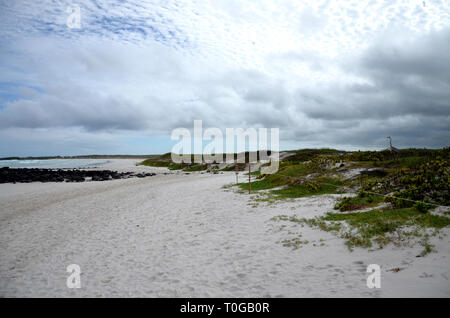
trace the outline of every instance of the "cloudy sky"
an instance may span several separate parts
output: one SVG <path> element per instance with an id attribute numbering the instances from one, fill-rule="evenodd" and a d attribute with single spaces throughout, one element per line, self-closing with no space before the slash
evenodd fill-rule
<path id="1" fill-rule="evenodd" d="M 450 128 L 450 0 L 405 1 L 357 0 L 353 1 L 209 0 L 172 1 L 168 0 L 124 1 L 101 0 L 47 1 L 0 0 L 0 156 L 110 153 L 147 154 L 169 152 L 175 142 L 170 140 L 171 131 L 178 127 L 193 128 L 193 119 L 202 119 L 204 127 L 280 128 L 281 149 L 332 147 L 342 149 L 382 149 L 388 146 L 386 136 L 391 135 L 396 147 L 449 147 Z M 69 5 L 80 7 L 81 24 L 79 29 L 68 27 Z"/>

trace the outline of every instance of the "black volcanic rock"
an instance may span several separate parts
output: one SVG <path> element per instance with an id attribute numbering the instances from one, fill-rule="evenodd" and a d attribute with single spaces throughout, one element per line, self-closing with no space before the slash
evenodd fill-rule
<path id="1" fill-rule="evenodd" d="M 27 168 L 11 168 L 5 167 L 0 169 L 0 183 L 11 183 L 50 182 L 84 182 L 89 180 L 94 181 L 105 181 L 109 180 L 130 178 L 134 177 L 143 178 L 152 176 L 156 173 L 141 173 L 135 174 L 131 172 L 121 172 L 106 170 L 82 170 L 72 169 L 68 170 L 60 169 L 49 169 Z"/>

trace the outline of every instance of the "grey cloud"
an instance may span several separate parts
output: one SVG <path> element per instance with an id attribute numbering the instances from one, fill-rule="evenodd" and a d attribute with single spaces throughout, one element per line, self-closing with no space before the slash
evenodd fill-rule
<path id="1" fill-rule="evenodd" d="M 391 43 L 387 44 L 379 43 L 368 49 L 359 57 L 345 60 L 344 70 L 362 79 L 366 84 L 356 84 L 334 83 L 330 85 L 324 85 L 313 90 L 298 89 L 298 108 L 312 118 L 328 119 L 365 118 L 383 119 L 395 116 L 402 116 L 410 114 L 416 114 L 424 117 L 437 116 L 450 116 L 450 55 L 444 53 L 450 51 L 450 30 L 439 31 L 407 43 L 395 44 Z"/>
<path id="2" fill-rule="evenodd" d="M 192 18 L 194 26 L 187 28 L 189 36 L 180 31 L 178 39 L 169 35 L 175 24 L 158 14 L 145 15 L 159 5 L 149 3 L 146 11 L 132 4 L 127 5 L 130 22 L 119 11 L 114 11 L 114 23 L 101 18 L 105 15 L 92 7 L 85 18 L 86 28 L 73 37 L 64 26 L 65 15 L 59 16 L 58 32 L 43 36 L 39 30 L 26 37 L 29 27 L 25 24 L 18 34 L 10 24 L 1 35 L 13 34 L 15 39 L 0 48 L 0 83 L 10 82 L 23 88 L 15 91 L 6 88 L 15 98 L 0 101 L 0 136 L 7 130 L 19 133 L 47 129 L 61 134 L 60 141 L 68 137 L 61 132 L 80 129 L 84 142 L 76 147 L 87 147 L 90 137 L 107 132 L 118 136 L 124 133 L 139 136 L 156 133 L 169 137 L 172 129 L 178 127 L 191 128 L 195 119 L 202 119 L 205 127 L 280 127 L 282 140 L 291 140 L 301 147 L 305 145 L 338 147 L 386 147 L 386 135 L 393 136 L 395 145 L 400 147 L 419 146 L 436 147 L 448 145 L 450 131 L 450 28 L 431 32 L 418 37 L 412 32 L 383 34 L 375 41 L 372 36 L 376 30 L 367 33 L 370 46 L 361 52 L 352 50 L 345 56 L 330 57 L 320 46 L 314 47 L 315 40 L 323 44 L 323 36 L 337 42 L 341 33 L 365 35 L 354 23 L 360 12 L 346 12 L 343 18 L 339 12 L 328 11 L 328 3 L 323 3 L 324 9 L 294 12 L 295 8 L 283 12 L 283 5 L 277 6 L 279 17 L 291 17 L 293 24 L 286 24 L 288 31 L 279 38 L 295 48 L 305 36 L 313 40 L 287 53 L 277 46 L 260 52 L 247 48 L 246 57 L 266 63 L 260 68 L 229 60 L 228 50 L 240 54 L 242 46 L 256 38 L 263 42 L 257 35 L 270 29 L 271 23 L 259 28 L 241 43 L 237 34 L 225 34 L 234 21 L 239 23 L 252 22 L 257 26 L 270 20 L 271 10 L 260 16 L 254 14 L 254 8 L 238 1 L 222 1 L 219 7 L 227 11 L 223 29 L 199 23 L 198 29 L 212 27 L 207 30 L 197 30 L 196 14 L 185 15 L 185 7 L 176 8 L 171 2 L 162 12 L 181 13 L 178 20 L 180 28 Z M 134 29 L 115 34 L 123 22 L 127 28 L 136 22 L 136 29 L 148 21 L 155 30 L 165 30 L 166 41 L 162 44 L 155 40 L 155 35 L 145 42 L 137 41 Z M 186 50 L 178 50 L 185 38 L 198 40 Z M 328 81 L 308 81 L 309 74 L 324 76 Z M 45 15 L 45 23 L 62 10 L 49 6 L 54 13 Z M 275 45 L 273 34 L 268 34 L 268 45 Z M 342 80 L 334 74 L 336 68 L 343 74 Z M 398 16 L 394 24 L 402 24 L 405 20 Z M 215 36 L 216 32 L 225 32 L 222 40 Z M 25 5 L 21 3 L 14 12 L 22 10 Z M 311 71 L 306 76 L 298 69 Z M 335 30 L 336 21 L 343 24 Z M 46 136 L 45 142 L 52 139 L 51 134 Z M 201 20 L 210 21 L 205 14 Z M 150 19 L 158 15 L 157 22 Z"/>
<path id="3" fill-rule="evenodd" d="M 450 132 L 448 128 L 450 124 L 450 118 L 420 118 L 412 116 L 405 118 L 393 118 L 388 121 L 376 119 L 370 119 L 351 121 L 336 121 L 316 120 L 314 129 L 296 130 L 290 129 L 290 133 L 284 133 L 289 140 L 328 147 L 347 149 L 350 146 L 363 149 L 382 149 L 388 146 L 386 136 L 393 136 L 394 145 L 401 148 L 414 147 L 442 147 L 448 145 L 448 140 L 450 140 Z"/>
<path id="4" fill-rule="evenodd" d="M 141 110 L 128 101 L 113 96 L 103 97 L 85 90 L 78 90 L 69 94 L 66 93 L 59 96 L 42 94 L 35 100 L 27 100 L 23 99 L 7 103 L 5 108 L 0 113 L 0 129 L 14 127 L 27 128 L 73 127 L 77 126 L 85 128 L 87 130 L 120 129 L 130 130 L 137 129 L 141 129 L 146 126 L 145 118 L 142 114 Z"/>

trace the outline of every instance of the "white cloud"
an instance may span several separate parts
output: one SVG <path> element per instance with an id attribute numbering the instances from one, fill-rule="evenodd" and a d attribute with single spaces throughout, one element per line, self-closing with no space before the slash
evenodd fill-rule
<path id="1" fill-rule="evenodd" d="M 448 38 L 450 22 L 450 6 L 448 2 L 424 1 L 230 1 L 100 1 L 79 1 L 82 17 L 81 30 L 70 29 L 65 25 L 69 1 L 13 1 L 0 4 L 0 137 L 18 141 L 12 149 L 1 150 L 4 155 L 14 154 L 25 142 L 24 132 L 37 131 L 44 146 L 52 135 L 59 141 L 71 134 L 90 136 L 92 144 L 107 144 L 100 136 L 105 133 L 118 139 L 169 135 L 172 128 L 183 126 L 191 127 L 194 119 L 203 119 L 206 125 L 221 127 L 260 126 L 279 127 L 286 145 L 308 146 L 379 147 L 387 131 L 398 134 L 403 146 L 443 146 L 450 132 L 444 127 L 449 117 L 446 91 L 450 80 L 441 70 L 445 69 L 446 54 L 437 50 Z M 425 122 L 433 126 L 419 140 L 414 129 L 420 129 Z M 88 151 L 68 138 L 74 153 Z"/>

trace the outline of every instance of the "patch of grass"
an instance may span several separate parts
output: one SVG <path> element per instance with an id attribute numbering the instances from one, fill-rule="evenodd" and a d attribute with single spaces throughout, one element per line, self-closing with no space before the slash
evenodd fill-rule
<path id="1" fill-rule="evenodd" d="M 306 181 L 302 180 L 302 183 L 286 184 L 284 180 L 279 180 L 277 176 L 266 178 L 257 181 L 251 182 L 251 191 L 255 192 L 263 190 L 271 190 L 262 194 L 258 199 L 260 201 L 267 201 L 272 203 L 276 200 L 290 199 L 317 195 L 341 193 L 339 188 L 343 183 L 341 180 L 328 177 L 320 177 L 310 181 Z M 239 183 L 237 185 L 243 193 L 248 190 L 248 183 L 245 182 Z M 272 189 L 275 187 L 282 187 L 279 189 Z"/>
<path id="2" fill-rule="evenodd" d="M 327 215 L 310 219 L 299 219 L 292 217 L 281 216 L 277 219 L 288 221 L 307 224 L 325 231 L 332 231 L 345 240 L 350 250 L 357 246 L 367 248 L 371 248 L 375 242 L 381 248 L 390 243 L 400 245 L 405 241 L 409 242 L 408 238 L 417 237 L 428 237 L 427 230 L 434 229 L 433 235 L 437 235 L 440 229 L 450 226 L 450 217 L 427 214 L 423 213 L 414 208 L 395 209 L 390 209 L 372 210 L 367 212 L 339 213 L 328 213 Z M 432 246 L 428 244 L 424 239 L 420 242 L 425 247 L 424 254 L 425 255 L 432 251 Z"/>
<path id="3" fill-rule="evenodd" d="M 427 161 L 427 157 L 413 156 L 409 156 L 411 157 L 400 158 L 399 160 L 395 161 L 390 161 L 386 162 L 386 166 L 395 166 L 400 167 L 415 168 L 417 167 L 421 164 Z"/>
<path id="4" fill-rule="evenodd" d="M 195 165 L 189 166 L 183 169 L 183 170 L 188 172 L 201 171 L 206 170 L 208 166 L 205 164 L 201 165 L 200 163 L 199 165 Z"/>
<path id="5" fill-rule="evenodd" d="M 399 154 L 394 154 L 388 150 L 376 151 L 359 151 L 348 153 L 344 156 L 346 160 L 364 162 L 370 162 L 378 166 L 389 166 L 393 165 L 402 166 L 408 165 L 413 166 L 421 162 L 421 158 L 429 158 L 434 157 L 440 155 L 442 152 L 449 151 L 445 149 L 402 149 Z"/>
<path id="6" fill-rule="evenodd" d="M 370 207 L 373 207 L 384 201 L 384 197 L 375 195 L 361 193 L 354 197 L 343 197 L 333 208 L 342 212 L 347 211 L 358 210 Z"/>
<path id="7" fill-rule="evenodd" d="M 303 245 L 306 245 L 310 242 L 307 240 L 302 240 L 301 237 L 301 233 L 299 236 L 288 239 L 286 239 L 281 242 L 283 246 L 292 248 L 295 250 L 299 248 Z"/>
<path id="8" fill-rule="evenodd" d="M 262 173 L 258 170 L 254 171 L 253 171 L 249 174 L 255 176 L 260 176 L 261 174 Z M 244 174 L 248 176 L 248 173 L 246 173 Z"/>
<path id="9" fill-rule="evenodd" d="M 445 227 L 450 226 L 450 218 L 431 214 L 424 214 L 413 208 L 405 208 L 403 209 L 389 209 L 373 210 L 365 212 L 359 212 L 342 214 L 338 213 L 329 213 L 322 218 L 327 221 L 346 221 L 350 225 L 356 227 L 370 235 L 374 235 L 392 231 L 396 229 L 400 226 L 411 225 L 418 225 L 423 227 L 427 227 L 439 229 Z"/>
<path id="10" fill-rule="evenodd" d="M 282 186 L 289 186 L 299 184 L 303 181 L 305 176 L 316 171 L 317 167 L 310 163 L 297 163 L 293 164 L 288 162 L 281 162 L 278 172 L 274 174 L 266 175 L 260 180 L 255 181 L 251 182 L 251 188 L 256 191 L 270 189 Z M 243 189 L 248 189 L 248 183 L 243 183 L 237 184 Z"/>
<path id="11" fill-rule="evenodd" d="M 183 168 L 183 164 L 170 162 L 168 166 L 166 167 L 170 170 L 181 170 Z"/>
<path id="12" fill-rule="evenodd" d="M 432 206 L 423 202 L 417 202 L 416 204 L 415 202 L 414 208 L 420 212 L 425 213 L 430 209 L 432 208 Z"/>
<path id="13" fill-rule="evenodd" d="M 432 252 L 436 252 L 433 245 L 429 243 L 429 238 L 427 235 L 420 243 L 424 248 L 424 250 L 418 255 L 422 257 L 423 257 Z"/>
<path id="14" fill-rule="evenodd" d="M 139 163 L 139 165 L 157 167 L 166 167 L 171 170 L 173 170 L 190 169 L 191 167 L 194 169 L 198 169 L 197 166 L 204 166 L 199 164 L 194 163 L 194 155 L 191 155 L 191 162 L 193 163 L 174 163 L 172 160 L 172 155 L 170 152 L 162 155 L 155 155 L 150 158 L 143 161 Z M 200 171 L 198 170 L 188 170 L 191 171 Z M 203 170 L 205 169 L 200 169 Z"/>
<path id="15" fill-rule="evenodd" d="M 251 182 L 251 189 L 254 191 L 264 190 L 273 188 L 274 186 L 275 188 L 274 184 L 267 180 L 259 180 L 261 181 L 257 181 Z M 236 184 L 243 190 L 247 190 L 248 188 L 248 183 L 246 182 Z"/>
<path id="16" fill-rule="evenodd" d="M 228 166 L 222 169 L 219 170 L 221 171 L 235 171 L 235 166 L 234 164 L 229 166 Z"/>
<path id="17" fill-rule="evenodd" d="M 139 163 L 139 165 L 157 167 L 165 167 L 171 170 L 182 170 L 190 172 L 206 170 L 208 166 L 207 164 L 185 163 L 175 163 L 171 160 L 170 153 L 155 158 L 147 159 Z"/>
<path id="18" fill-rule="evenodd" d="M 148 159 L 143 161 L 142 162 L 138 164 L 141 165 L 146 166 L 161 167 L 168 167 L 171 162 L 169 161 L 158 160 L 152 159 Z"/>
<path id="19" fill-rule="evenodd" d="M 382 159 L 366 161 L 362 161 L 362 162 L 374 167 L 390 168 L 392 169 L 401 167 L 414 168 L 427 161 L 427 157 L 423 156 L 410 156 L 397 158 L 393 158 L 392 154 L 388 153 L 387 158 L 386 156 Z"/>
<path id="20" fill-rule="evenodd" d="M 305 184 L 288 186 L 280 189 L 269 191 L 276 196 L 275 197 L 279 199 L 292 198 L 296 198 L 310 196 L 328 194 L 332 194 L 339 193 L 338 187 L 343 183 L 339 179 L 325 178 L 319 178 L 314 181 L 308 182 L 303 183 Z"/>
<path id="21" fill-rule="evenodd" d="M 338 150 L 332 149 L 325 148 L 321 149 L 305 149 L 290 151 L 288 152 L 294 153 L 294 154 L 286 158 L 287 161 L 299 163 L 297 162 L 303 162 L 308 161 L 316 157 L 317 156 L 322 155 L 335 156 L 343 152 Z"/>
<path id="22" fill-rule="evenodd" d="M 316 227 L 321 229 L 321 230 L 329 232 L 332 231 L 337 231 L 341 230 L 342 226 L 341 223 L 337 222 L 327 222 L 323 220 L 320 218 L 313 218 L 309 219 L 303 218 L 298 218 L 295 216 L 291 216 L 281 215 L 272 218 L 273 221 L 288 221 L 298 223 L 304 223 L 312 227 Z"/>

